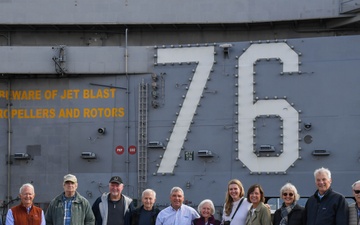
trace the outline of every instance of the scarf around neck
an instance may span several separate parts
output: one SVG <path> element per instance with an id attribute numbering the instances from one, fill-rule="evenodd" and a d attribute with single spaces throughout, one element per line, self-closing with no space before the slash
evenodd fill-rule
<path id="1" fill-rule="evenodd" d="M 292 205 L 286 206 L 284 203 L 283 206 L 281 208 L 281 216 L 282 218 L 279 224 L 280 225 L 288 225 L 288 215 L 294 207 L 295 206 L 295 202 L 291 204 Z"/>

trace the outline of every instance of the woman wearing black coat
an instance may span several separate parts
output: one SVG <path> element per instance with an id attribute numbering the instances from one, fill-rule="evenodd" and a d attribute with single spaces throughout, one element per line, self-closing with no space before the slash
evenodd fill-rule
<path id="1" fill-rule="evenodd" d="M 281 208 L 277 209 L 274 214 L 273 221 L 273 225 L 303 225 L 303 221 L 304 207 L 301 206 L 296 203 L 297 201 L 300 197 L 295 186 L 290 183 L 286 183 L 280 190 L 280 196 L 283 200 L 284 201 Z"/>

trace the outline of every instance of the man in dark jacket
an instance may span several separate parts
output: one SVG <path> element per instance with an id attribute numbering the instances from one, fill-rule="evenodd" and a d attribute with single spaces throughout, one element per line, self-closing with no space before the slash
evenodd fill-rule
<path id="1" fill-rule="evenodd" d="M 121 193 L 124 187 L 122 179 L 118 176 L 113 176 L 109 182 L 109 192 L 104 192 L 101 196 L 97 198 L 92 207 L 93 212 L 95 216 L 96 222 L 95 220 L 95 225 L 128 225 L 129 217 L 134 208 L 133 204 L 133 200 L 129 197 Z"/>
<path id="2" fill-rule="evenodd" d="M 142 206 L 138 208 L 132 213 L 131 218 L 131 225 L 155 225 L 157 216 L 160 211 L 159 209 L 154 207 L 154 204 L 156 200 L 156 192 L 151 189 L 147 189 L 142 192 Z"/>
<path id="3" fill-rule="evenodd" d="M 314 195 L 309 198 L 305 206 L 305 217 L 306 225 L 344 225 L 348 224 L 348 215 L 349 213 L 348 204 L 345 199 L 344 196 L 336 192 L 331 189 L 331 172 L 327 169 L 322 167 L 314 171 L 315 182 L 318 190 L 316 191 Z"/>

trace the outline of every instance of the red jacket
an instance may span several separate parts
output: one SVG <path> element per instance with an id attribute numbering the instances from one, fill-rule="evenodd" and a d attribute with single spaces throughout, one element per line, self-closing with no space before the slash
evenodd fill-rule
<path id="1" fill-rule="evenodd" d="M 42 209 L 33 205 L 28 214 L 26 207 L 22 206 L 23 205 L 19 205 L 11 208 L 14 219 L 14 225 L 39 225 L 41 224 L 42 216 Z"/>

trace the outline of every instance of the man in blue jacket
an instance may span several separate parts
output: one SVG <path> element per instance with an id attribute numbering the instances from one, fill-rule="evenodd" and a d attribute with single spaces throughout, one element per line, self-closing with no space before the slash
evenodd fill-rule
<path id="1" fill-rule="evenodd" d="M 349 213 L 348 204 L 343 195 L 340 194 L 332 190 L 331 185 L 332 180 L 330 170 L 322 167 L 314 171 L 315 182 L 317 187 L 317 191 L 308 200 L 305 206 L 305 217 L 306 225 L 344 225 L 348 224 L 348 217 Z"/>

